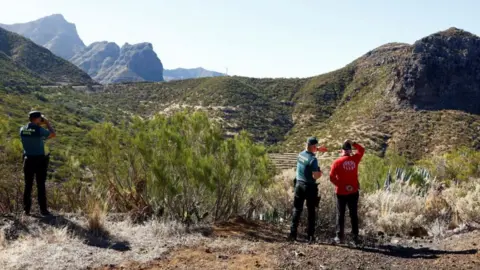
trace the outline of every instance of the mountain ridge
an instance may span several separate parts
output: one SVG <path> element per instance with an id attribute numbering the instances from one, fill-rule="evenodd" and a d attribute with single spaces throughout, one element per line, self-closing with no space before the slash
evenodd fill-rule
<path id="1" fill-rule="evenodd" d="M 0 80 L 3 84 L 12 85 L 20 82 L 28 84 L 51 84 L 55 83 L 68 84 L 94 84 L 93 80 L 85 73 L 77 67 L 69 62 L 55 55 L 45 48 L 36 44 L 32 41 L 17 34 L 6 30 L 0 27 L 0 52 L 1 56 L 0 76 Z"/>
<path id="2" fill-rule="evenodd" d="M 30 22 L 11 24 L 0 24 L 0 26 L 24 36 L 30 39 L 36 43 L 50 50 L 55 54 L 75 64 L 81 68 L 96 80 L 102 83 L 108 83 L 150 81 L 156 82 L 163 81 L 164 72 L 162 63 L 158 56 L 153 49 L 153 45 L 148 42 L 144 42 L 136 44 L 125 43 L 122 47 L 112 42 L 108 42 L 110 46 L 115 46 L 119 49 L 111 48 L 102 48 L 99 44 L 107 41 L 94 42 L 86 47 L 77 32 L 75 24 L 68 22 L 62 14 L 53 14 Z M 202 68 L 186 69 L 180 68 L 166 71 L 167 80 L 173 80 L 205 77 L 222 76 L 223 74 L 218 72 L 206 70 Z M 140 50 L 136 53 L 131 52 L 137 48 Z M 121 53 L 127 53 L 129 56 L 122 56 Z M 120 50 L 125 46 L 124 51 Z M 131 63 L 126 60 L 134 61 Z M 115 64 L 116 60 L 120 61 Z M 133 69 L 129 66 L 132 65 Z"/>
<path id="3" fill-rule="evenodd" d="M 226 76 L 226 74 L 218 72 L 205 69 L 202 67 L 197 67 L 195 68 L 185 68 L 165 69 L 164 72 L 164 79 L 167 81 L 176 80 L 189 79 L 196 78 L 211 77 Z"/>
<path id="4" fill-rule="evenodd" d="M 97 81 L 104 84 L 112 83 L 150 81 L 154 82 L 163 81 L 163 64 L 154 51 L 151 43 L 146 42 L 135 44 L 126 43 L 121 47 L 112 42 L 103 41 L 93 43 L 77 54 L 70 61 L 88 73 Z"/>
<path id="5" fill-rule="evenodd" d="M 30 39 L 39 45 L 48 49 L 58 56 L 59 56 L 67 60 L 71 58 L 74 54 L 85 48 L 85 45 L 79 36 L 75 24 L 66 21 L 63 15 L 59 14 L 54 14 L 30 22 L 10 24 L 11 25 L 4 24 L 0 24 L 0 27 L 23 36 Z"/>

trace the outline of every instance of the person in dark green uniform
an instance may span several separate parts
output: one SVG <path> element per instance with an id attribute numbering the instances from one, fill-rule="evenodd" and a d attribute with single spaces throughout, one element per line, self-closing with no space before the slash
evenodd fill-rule
<path id="1" fill-rule="evenodd" d="M 47 119 L 38 111 L 33 111 L 29 113 L 29 120 L 31 121 L 20 129 L 20 135 L 23 148 L 23 157 L 24 155 L 23 165 L 25 185 L 23 202 L 24 204 L 24 211 L 26 215 L 30 215 L 31 205 L 31 194 L 34 177 L 36 181 L 38 194 L 38 201 L 40 208 L 41 214 L 45 216 L 50 215 L 50 213 L 47 208 L 46 190 L 45 185 L 49 160 L 49 156 L 45 155 L 44 142 L 47 139 L 55 137 L 56 135 L 55 131 Z M 46 125 L 47 129 L 43 128 L 42 125 Z"/>
<path id="2" fill-rule="evenodd" d="M 316 179 L 320 178 L 322 174 L 315 154 L 318 148 L 318 140 L 314 137 L 307 138 L 306 149 L 299 154 L 297 160 L 297 164 L 294 201 L 294 208 L 289 240 L 291 241 L 295 241 L 297 237 L 297 230 L 305 200 L 307 205 L 308 217 L 308 229 L 307 227 L 308 241 L 312 244 L 315 240 L 314 236 L 315 230 L 315 208 L 318 204 L 318 187 L 316 183 Z"/>

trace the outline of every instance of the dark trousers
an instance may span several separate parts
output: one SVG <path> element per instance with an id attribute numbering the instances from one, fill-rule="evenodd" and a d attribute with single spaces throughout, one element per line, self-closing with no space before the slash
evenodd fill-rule
<path id="1" fill-rule="evenodd" d="M 26 212 L 30 212 L 32 202 L 31 199 L 31 195 L 33 183 L 35 177 L 37 187 L 38 199 L 39 207 L 42 212 L 47 211 L 47 206 L 46 191 L 45 184 L 47 176 L 47 171 L 49 160 L 49 156 L 25 156 L 23 165 L 25 185 L 23 202 L 24 204 L 24 209 Z"/>
<path id="2" fill-rule="evenodd" d="M 352 234 L 357 237 L 359 233 L 358 224 L 358 212 L 357 214 L 358 206 L 359 194 L 357 191 L 356 193 L 347 195 L 337 195 L 337 223 L 336 232 L 338 237 L 344 237 L 344 230 L 345 216 L 346 208 L 348 205 L 351 220 L 352 230 Z"/>
<path id="3" fill-rule="evenodd" d="M 292 222 L 291 227 L 291 235 L 296 237 L 301 214 L 303 210 L 304 203 L 306 200 L 308 215 L 308 226 L 307 230 L 308 236 L 314 236 L 315 228 L 315 219 L 316 221 L 315 212 L 315 208 L 318 203 L 318 188 L 316 184 L 306 184 L 301 181 L 297 181 L 295 186 L 294 207 Z"/>

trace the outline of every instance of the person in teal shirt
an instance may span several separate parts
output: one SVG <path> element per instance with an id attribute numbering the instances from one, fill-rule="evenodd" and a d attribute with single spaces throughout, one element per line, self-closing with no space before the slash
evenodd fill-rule
<path id="1" fill-rule="evenodd" d="M 308 216 L 308 229 L 307 227 L 308 241 L 312 244 L 315 240 L 314 234 L 315 232 L 315 207 L 317 207 L 319 201 L 318 192 L 318 187 L 316 183 L 316 179 L 320 178 L 322 174 L 315 154 L 318 148 L 318 140 L 314 137 L 307 138 L 306 149 L 299 154 L 297 160 L 296 178 L 294 192 L 295 192 L 294 199 L 294 208 L 289 238 L 290 241 L 295 241 L 297 237 L 297 230 L 305 201 L 307 206 Z"/>
<path id="2" fill-rule="evenodd" d="M 45 154 L 45 140 L 55 137 L 56 135 L 55 131 L 47 119 L 38 111 L 33 111 L 29 113 L 29 118 L 30 122 L 24 126 L 20 128 L 20 136 L 23 148 L 23 165 L 25 185 L 23 202 L 24 204 L 24 211 L 26 215 L 30 215 L 31 205 L 31 193 L 34 179 L 36 180 L 38 197 L 38 201 L 40 208 L 41 214 L 45 216 L 50 215 L 50 213 L 47 208 L 46 190 L 45 185 L 49 160 L 49 156 Z M 48 128 L 46 129 L 40 126 L 44 125 Z"/>

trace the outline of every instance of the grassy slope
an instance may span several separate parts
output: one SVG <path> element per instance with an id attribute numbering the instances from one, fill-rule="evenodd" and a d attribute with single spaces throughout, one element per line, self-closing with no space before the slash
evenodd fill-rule
<path id="1" fill-rule="evenodd" d="M 49 82 L 45 80 L 36 75 L 26 68 L 15 64 L 10 57 L 9 57 L 4 53 L 0 51 L 0 85 L 9 86 L 17 86 L 37 84 L 45 84 Z"/>
<path id="2" fill-rule="evenodd" d="M 76 66 L 61 58 L 56 56 L 46 49 L 19 35 L 0 28 L 0 51 L 5 55 L 1 58 L 9 57 L 10 61 L 4 61 L 0 62 L 0 69 L 8 70 L 17 69 L 27 69 L 36 74 L 44 80 L 53 83 L 57 82 L 75 84 L 89 84 L 93 83 L 92 79 L 84 72 Z M 1 77 L 12 75 L 7 73 Z"/>

